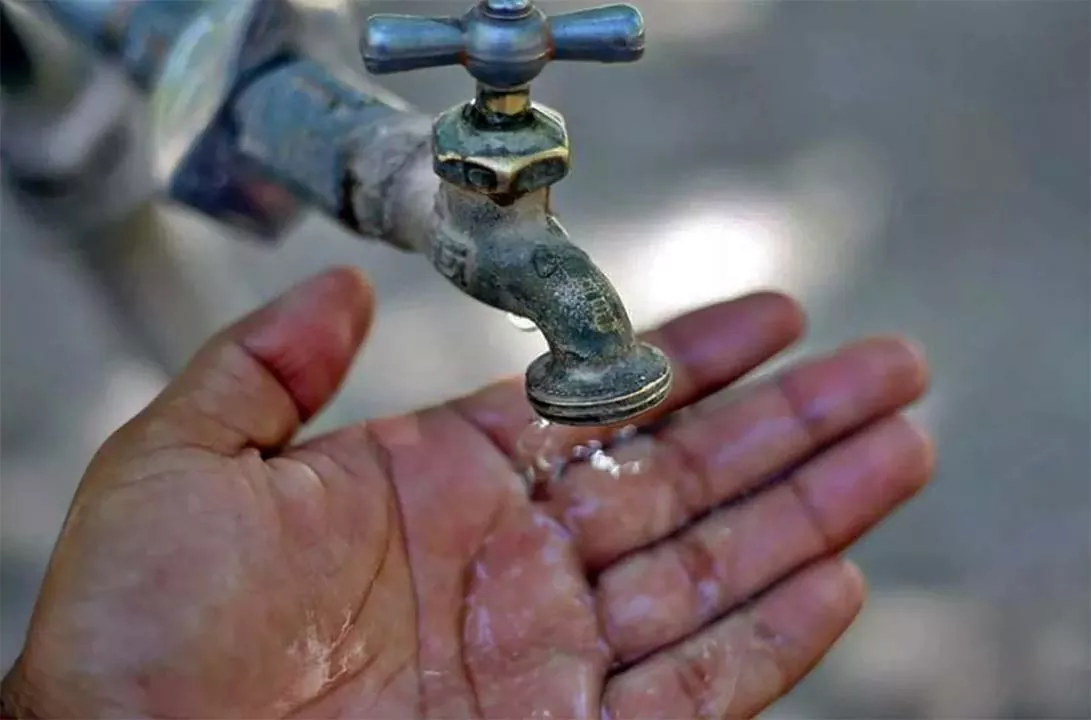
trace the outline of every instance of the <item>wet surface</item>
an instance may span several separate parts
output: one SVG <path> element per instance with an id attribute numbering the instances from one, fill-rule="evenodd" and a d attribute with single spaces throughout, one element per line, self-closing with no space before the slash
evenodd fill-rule
<path id="1" fill-rule="evenodd" d="M 777 717 L 1086 717 L 1089 707 L 1089 468 L 1091 329 L 1089 265 L 1089 5 L 1081 2 L 713 3 L 643 0 L 649 27 L 649 53 L 634 67 L 555 64 L 534 85 L 535 98 L 564 112 L 574 145 L 574 171 L 556 190 L 554 206 L 572 236 L 614 280 L 638 326 L 762 286 L 797 295 L 812 319 L 803 350 L 823 350 L 864 332 L 911 334 L 926 347 L 934 367 L 933 392 L 915 416 L 938 437 L 940 463 L 935 485 L 852 553 L 872 581 L 865 617 L 810 680 L 768 714 Z M 2 259 L 2 654 L 4 666 L 14 659 L 46 559 L 80 472 L 101 439 L 139 407 L 161 383 L 161 374 L 132 355 L 133 344 L 64 243 L 67 234 L 33 224 L 4 196 Z M 175 218 L 181 260 L 209 308 L 207 328 L 176 329 L 173 349 L 179 355 L 210 329 L 331 263 L 359 264 L 375 281 L 381 309 L 371 341 L 341 397 L 314 429 L 439 401 L 523 368 L 545 349 L 540 334 L 520 331 L 503 315 L 458 294 L 420 258 L 360 242 L 314 218 L 276 250 L 230 240 L 192 218 Z M 387 85 L 432 113 L 453 105 L 473 92 L 466 72 L 452 68 L 394 78 Z M 413 2 L 412 12 L 459 12 L 465 3 Z M 405 2 L 370 3 L 375 11 L 405 8 Z M 577 7 L 556 1 L 550 11 Z"/>

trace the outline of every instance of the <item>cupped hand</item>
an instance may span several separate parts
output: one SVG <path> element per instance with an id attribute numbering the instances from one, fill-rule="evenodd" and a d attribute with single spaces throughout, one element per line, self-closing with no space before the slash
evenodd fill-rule
<path id="1" fill-rule="evenodd" d="M 720 402 L 694 404 L 764 363 L 799 337 L 803 322 L 796 304 L 777 294 L 758 294 L 693 312 L 648 335 L 673 358 L 677 383 L 667 403 L 649 416 L 650 470 L 621 479 L 578 465 L 570 468 L 545 501 L 531 501 L 513 462 L 516 440 L 533 418 L 517 379 L 415 414 L 358 424 L 301 444 L 292 444 L 298 428 L 333 395 L 370 326 L 372 299 L 366 283 L 352 270 L 334 270 L 305 283 L 214 338 L 154 403 L 105 442 L 80 484 L 50 564 L 23 653 L 3 686 L 7 707 L 36 717 L 111 717 L 610 718 L 749 717 L 785 693 L 822 657 L 857 614 L 865 594 L 860 572 L 837 555 L 923 486 L 932 471 L 930 442 L 898 412 L 924 392 L 926 373 L 920 355 L 898 339 L 870 339 L 806 362 Z"/>

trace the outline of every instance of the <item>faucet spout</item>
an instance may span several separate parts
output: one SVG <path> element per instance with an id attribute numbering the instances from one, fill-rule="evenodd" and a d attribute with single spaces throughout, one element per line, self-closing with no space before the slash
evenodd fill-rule
<path id="1" fill-rule="evenodd" d="M 545 419 L 569 425 L 613 425 L 635 418 L 659 404 L 670 390 L 672 374 L 668 360 L 658 349 L 637 340 L 624 305 L 610 281 L 582 249 L 571 243 L 563 227 L 549 211 L 549 188 L 542 189 L 502 206 L 472 192 L 444 182 L 438 192 L 439 221 L 429 253 L 436 268 L 467 294 L 488 305 L 528 318 L 538 326 L 550 348 L 528 368 L 526 380 L 527 396 L 534 410 Z"/>

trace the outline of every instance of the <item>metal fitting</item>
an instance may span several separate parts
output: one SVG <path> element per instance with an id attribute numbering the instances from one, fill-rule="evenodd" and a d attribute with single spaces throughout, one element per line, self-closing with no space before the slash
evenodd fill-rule
<path id="1" fill-rule="evenodd" d="M 570 169 L 570 148 L 564 120 L 558 113 L 540 106 L 529 109 L 500 129 L 479 116 L 477 107 L 468 104 L 454 108 L 440 115 L 435 122 L 433 132 L 434 169 L 439 177 L 450 183 L 488 196 L 501 205 L 510 204 L 520 197 L 552 185 L 565 177 Z"/>
<path id="2" fill-rule="evenodd" d="M 460 18 L 428 18 L 383 14 L 370 18 L 362 46 L 365 65 L 372 73 L 382 74 L 461 63 L 478 82 L 477 99 L 440 114 L 433 125 L 434 171 L 446 182 L 485 195 L 502 206 L 561 181 L 570 170 L 570 148 L 564 119 L 559 112 L 531 103 L 529 85 L 552 60 L 585 60 L 611 63 L 636 61 L 644 52 L 644 25 L 639 11 L 627 5 L 608 6 L 550 17 L 528 0 L 481 0 Z"/>
<path id="3" fill-rule="evenodd" d="M 277 236 L 296 220 L 303 207 L 291 193 L 283 190 L 239 147 L 228 105 L 248 79 L 271 63 L 298 57 L 301 22 L 288 0 L 222 0 L 208 5 L 188 24 L 170 52 L 150 100 L 154 172 L 163 189 L 174 200 L 231 225 L 240 226 L 264 236 Z"/>

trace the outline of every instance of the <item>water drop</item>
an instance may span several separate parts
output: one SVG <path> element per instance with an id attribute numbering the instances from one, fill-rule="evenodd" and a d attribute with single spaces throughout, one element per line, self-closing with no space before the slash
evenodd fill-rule
<path id="1" fill-rule="evenodd" d="M 635 438 L 639 432 L 639 428 L 634 425 L 628 425 L 619 429 L 614 432 L 614 438 L 615 442 L 626 442 Z"/>
<path id="2" fill-rule="evenodd" d="M 530 333 L 539 331 L 537 327 L 531 320 L 513 313 L 508 312 L 507 317 L 508 321 L 516 328 L 520 331 Z"/>
<path id="3" fill-rule="evenodd" d="M 606 472 L 615 477 L 620 477 L 620 466 L 615 459 L 604 452 L 598 451 L 593 454 L 589 460 L 589 464 L 595 469 L 601 471 Z"/>
<path id="4" fill-rule="evenodd" d="M 524 479 L 531 491 L 546 484 L 559 480 L 567 461 L 567 449 L 563 447 L 562 439 L 563 428 L 543 419 L 539 419 L 526 428 L 517 440 L 516 449 L 516 459 Z"/>
<path id="5" fill-rule="evenodd" d="M 649 464 L 654 441 L 649 437 L 641 436 L 634 425 L 621 428 L 578 428 L 559 425 L 541 419 L 527 427 L 518 440 L 516 448 L 516 458 L 523 477 L 533 497 L 540 499 L 547 494 L 549 486 L 559 481 L 569 467 L 575 465 L 618 479 L 645 472 Z"/>

